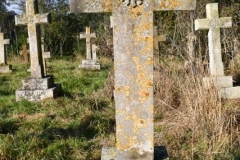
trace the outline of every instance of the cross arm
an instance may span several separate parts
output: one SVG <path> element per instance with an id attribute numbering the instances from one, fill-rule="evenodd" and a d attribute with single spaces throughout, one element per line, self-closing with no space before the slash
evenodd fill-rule
<path id="1" fill-rule="evenodd" d="M 10 44 L 10 39 L 4 39 L 3 42 L 5 44 Z"/>
<path id="2" fill-rule="evenodd" d="M 196 0 L 154 0 L 153 4 L 154 3 L 153 7 L 154 5 L 154 9 L 155 11 L 168 10 L 194 10 L 196 7 Z"/>
<path id="3" fill-rule="evenodd" d="M 224 18 L 220 18 L 219 21 L 220 27 L 225 28 L 231 28 L 232 26 L 232 17 L 222 17 Z"/>
<path id="4" fill-rule="evenodd" d="M 208 30 L 209 29 L 211 24 L 211 20 L 209 19 L 196 19 L 195 22 L 195 31 L 200 30 Z"/>
<path id="5" fill-rule="evenodd" d="M 37 14 L 33 16 L 24 15 L 24 16 L 15 15 L 15 24 L 18 25 L 27 25 L 29 23 L 42 24 L 51 22 L 51 15 L 48 13 L 44 13 L 46 14 Z"/>
<path id="6" fill-rule="evenodd" d="M 113 6 L 112 0 L 69 0 L 70 2 L 70 12 L 73 13 L 88 13 L 105 12 L 112 12 Z"/>

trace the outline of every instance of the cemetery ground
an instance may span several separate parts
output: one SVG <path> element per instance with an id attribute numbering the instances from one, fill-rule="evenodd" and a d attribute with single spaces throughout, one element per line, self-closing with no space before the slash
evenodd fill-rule
<path id="1" fill-rule="evenodd" d="M 31 74 L 25 71 L 29 68 L 29 64 L 23 64 L 19 57 L 12 57 L 9 63 L 13 65 L 14 72 L 0 75 L 0 159 L 8 160 L 23 159 L 39 159 L 96 160 L 101 158 L 101 147 L 114 147 L 116 143 L 115 140 L 115 111 L 113 93 L 113 63 L 111 59 L 102 57 L 100 60 L 101 66 L 101 71 L 92 71 L 82 70 L 77 68 L 83 57 L 68 57 L 61 59 L 52 59 L 48 60 L 48 75 L 53 74 L 56 83 L 62 83 L 63 95 L 55 99 L 47 99 L 39 102 L 15 101 L 15 90 L 21 87 L 21 81 Z M 161 61 L 155 61 L 154 82 L 155 86 L 154 91 L 154 129 L 155 127 L 154 140 L 155 146 L 166 146 L 170 159 L 240 159 L 240 133 L 239 129 L 240 123 L 240 100 L 228 100 L 220 99 L 215 88 L 207 89 L 203 89 L 201 80 L 203 76 L 202 73 L 194 74 L 191 69 L 187 71 L 183 69 L 183 62 L 177 58 L 172 59 L 164 57 Z M 238 81 L 240 73 L 240 64 L 235 63 L 234 67 L 226 69 L 227 73 L 233 75 L 235 81 Z"/>

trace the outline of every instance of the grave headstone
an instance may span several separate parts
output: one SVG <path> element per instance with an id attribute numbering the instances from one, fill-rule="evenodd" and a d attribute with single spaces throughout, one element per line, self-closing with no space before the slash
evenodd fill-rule
<path id="1" fill-rule="evenodd" d="M 7 73 L 12 72 L 12 69 L 11 65 L 8 65 L 6 59 L 6 54 L 5 45 L 11 44 L 10 43 L 10 39 L 4 39 L 4 33 L 0 33 L 0 73 Z"/>
<path id="2" fill-rule="evenodd" d="M 31 77 L 26 79 L 22 81 L 23 85 L 22 88 L 18 89 L 16 92 L 16 99 L 17 101 L 23 99 L 25 99 L 31 101 L 35 101 L 42 100 L 48 98 L 55 98 L 61 91 L 61 85 L 59 84 L 54 84 L 54 81 L 53 76 L 44 76 L 41 45 L 40 36 L 40 26 L 37 24 L 41 24 L 48 23 L 49 21 L 49 14 L 38 14 L 38 10 L 37 5 L 38 1 L 36 0 L 27 0 L 26 3 L 26 14 L 22 16 L 15 16 L 15 24 L 18 25 L 27 25 L 28 29 L 29 44 L 30 50 L 31 73 Z"/>
<path id="3" fill-rule="evenodd" d="M 195 22 L 195 30 L 209 30 L 208 35 L 209 59 L 210 65 L 209 64 L 210 72 L 210 76 L 212 77 L 204 77 L 203 81 L 205 86 L 208 87 L 211 85 L 215 85 L 218 87 L 222 88 L 221 91 L 221 97 L 223 98 L 227 98 L 231 99 L 240 98 L 240 88 L 238 87 L 233 87 L 233 81 L 232 76 L 225 76 L 224 73 L 224 69 L 222 59 L 221 47 L 220 36 L 220 28 L 231 28 L 232 26 L 232 19 L 231 17 L 227 17 L 219 18 L 218 9 L 218 3 L 211 3 L 206 5 L 206 9 L 207 17 L 206 19 L 196 19 Z"/>
<path id="4" fill-rule="evenodd" d="M 154 142 L 153 135 L 154 131 L 153 124 L 153 56 L 153 43 L 154 39 L 153 30 L 153 11 L 168 10 L 185 10 L 194 9 L 196 4 L 195 0 L 179 0 L 175 1 L 163 0 L 142 1 L 142 5 L 135 6 L 135 1 L 124 2 L 112 0 L 70 0 L 70 4 L 71 12 L 77 13 L 84 12 L 112 12 L 114 22 L 113 25 L 113 36 L 115 79 L 115 93 L 116 119 L 116 153 L 115 155 L 110 151 L 103 153 L 111 153 L 113 157 L 102 155 L 102 160 L 131 160 L 135 159 L 142 160 L 154 160 Z"/>
<path id="5" fill-rule="evenodd" d="M 46 76 L 47 75 L 46 70 L 47 66 L 46 65 L 46 59 L 52 58 L 51 57 L 51 56 L 50 52 L 48 52 L 44 51 L 44 44 L 41 45 L 43 57 L 43 64 L 44 72 L 44 76 Z"/>
<path id="6" fill-rule="evenodd" d="M 100 70 L 100 64 L 96 62 L 98 61 L 95 59 L 94 58 L 93 60 L 93 55 L 95 51 L 95 58 L 96 58 L 96 48 L 94 48 L 95 50 L 94 52 L 93 50 L 91 40 L 92 38 L 96 38 L 96 34 L 95 33 L 91 33 L 90 28 L 91 27 L 86 27 L 86 33 L 84 33 L 80 34 L 80 39 L 86 39 L 86 52 L 87 56 L 86 59 L 82 60 L 82 64 L 78 66 L 80 67 L 79 68 L 95 70 Z"/>
<path id="7" fill-rule="evenodd" d="M 28 49 L 27 50 L 27 45 L 22 45 L 22 50 L 20 51 L 20 55 L 24 56 L 23 57 L 24 63 L 29 63 L 29 53 L 30 53 Z"/>

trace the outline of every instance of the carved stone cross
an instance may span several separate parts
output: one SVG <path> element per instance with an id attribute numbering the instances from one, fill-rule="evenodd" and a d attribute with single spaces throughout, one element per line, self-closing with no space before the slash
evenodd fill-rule
<path id="1" fill-rule="evenodd" d="M 86 41 L 86 45 L 87 59 L 92 59 L 92 54 L 91 51 L 92 53 L 91 44 L 91 38 L 96 38 L 96 34 L 95 33 L 91 33 L 90 28 L 91 27 L 86 27 L 86 33 L 82 34 L 80 34 L 80 39 L 84 39 L 85 37 Z"/>
<path id="2" fill-rule="evenodd" d="M 166 36 L 162 35 L 158 35 L 158 28 L 155 26 L 153 31 L 154 33 L 153 32 L 154 36 L 154 45 L 153 43 L 154 47 L 154 50 L 155 54 L 159 54 L 159 42 L 163 42 L 166 41 Z"/>
<path id="3" fill-rule="evenodd" d="M 29 61 L 29 57 L 28 59 L 29 55 L 28 57 L 29 53 L 29 50 L 27 50 L 27 45 L 22 45 L 22 50 L 20 51 L 20 55 L 23 55 L 23 59 L 25 63 L 28 63 Z"/>
<path id="4" fill-rule="evenodd" d="M 153 12 L 163 10 L 187 10 L 194 9 L 196 4 L 195 0 L 143 0 L 141 5 L 139 4 L 135 7 L 136 0 L 123 2 L 120 0 L 70 0 L 70 6 L 71 12 L 78 13 L 89 12 L 112 12 L 113 24 L 114 63 L 115 73 L 115 95 L 116 117 L 116 147 L 117 151 L 116 155 L 116 159 L 121 160 L 129 160 L 133 159 L 144 160 L 153 160 L 154 145 L 153 132 L 154 134 L 153 121 L 153 41 L 154 37 L 153 32 Z M 133 5 L 128 6 L 129 2 Z"/>
<path id="5" fill-rule="evenodd" d="M 6 65 L 7 64 L 6 59 L 5 45 L 10 44 L 10 39 L 4 39 L 4 33 L 0 33 L 0 64 L 2 64 Z"/>
<path id="6" fill-rule="evenodd" d="M 47 74 L 46 71 L 46 59 L 52 58 L 51 57 L 51 56 L 50 52 L 45 52 L 44 49 L 44 44 L 41 45 L 42 50 L 43 62 L 44 76 L 48 75 Z"/>
<path id="7" fill-rule="evenodd" d="M 34 78 L 42 78 L 44 74 L 43 71 L 42 53 L 41 50 L 40 30 L 40 26 L 37 24 L 41 24 L 48 23 L 49 21 L 49 17 L 50 15 L 48 13 L 44 14 L 38 14 L 37 1 L 38 0 L 27 0 L 26 3 L 26 14 L 22 16 L 15 16 L 15 24 L 18 25 L 27 25 L 28 29 L 29 45 L 30 49 L 31 77 Z"/>
<path id="8" fill-rule="evenodd" d="M 207 17 L 206 19 L 196 19 L 195 22 L 195 30 L 209 30 L 208 35 L 209 56 L 210 57 L 209 62 L 210 60 L 210 72 L 211 76 L 224 76 L 224 70 L 222 60 L 221 48 L 220 35 L 220 28 L 228 28 L 232 27 L 232 18 L 230 17 L 219 18 L 218 11 L 218 4 L 216 3 L 211 3 L 206 5 Z"/>

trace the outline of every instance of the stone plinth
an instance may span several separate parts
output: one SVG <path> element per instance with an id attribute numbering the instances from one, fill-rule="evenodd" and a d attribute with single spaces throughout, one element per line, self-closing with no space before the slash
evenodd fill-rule
<path id="1" fill-rule="evenodd" d="M 233 87 L 233 81 L 232 76 L 225 76 L 221 77 L 204 77 L 203 80 L 203 86 L 208 88 L 213 85 L 214 86 L 216 86 L 222 88 Z"/>
<path id="2" fill-rule="evenodd" d="M 54 81 L 53 76 L 46 76 L 48 77 L 40 78 L 29 78 L 22 81 L 23 85 L 22 88 L 18 89 L 16 92 L 16 100 L 18 101 L 22 99 L 25 99 L 31 101 L 35 101 L 42 100 L 48 98 L 54 98 L 58 96 L 60 94 L 61 90 L 61 85 L 59 84 L 54 84 Z"/>
<path id="3" fill-rule="evenodd" d="M 80 64 L 78 68 L 84 69 L 95 70 L 100 70 L 100 64 L 95 61 L 97 60 L 93 60 L 91 59 L 89 60 L 82 60 L 82 64 L 81 65 Z"/>
<path id="4" fill-rule="evenodd" d="M 235 87 L 223 88 L 221 90 L 221 98 L 230 99 L 239 99 L 240 97 L 240 87 L 238 86 L 239 87 Z"/>
<path id="5" fill-rule="evenodd" d="M 102 148 L 101 159 L 102 160 L 117 160 L 116 155 L 117 152 L 115 147 L 107 147 L 105 148 L 106 147 Z M 169 160 L 168 154 L 166 148 L 162 146 L 155 146 L 154 149 L 154 160 Z M 146 160 L 144 159 L 137 159 L 140 160 Z"/>
<path id="6" fill-rule="evenodd" d="M 3 65 L 1 66 L 0 64 L 0 73 L 11 73 L 12 71 L 12 66 L 10 65 Z"/>

